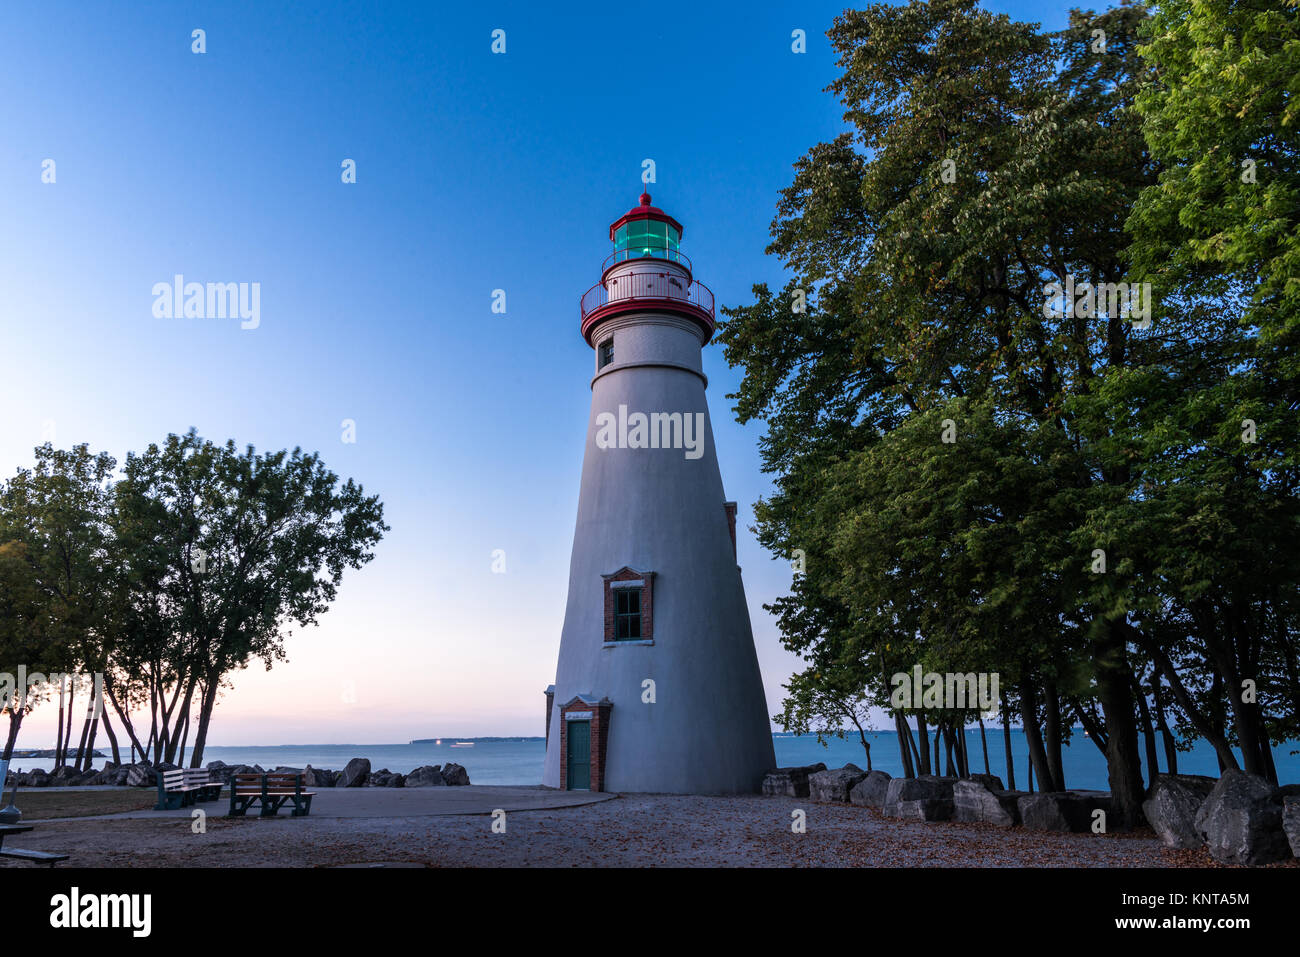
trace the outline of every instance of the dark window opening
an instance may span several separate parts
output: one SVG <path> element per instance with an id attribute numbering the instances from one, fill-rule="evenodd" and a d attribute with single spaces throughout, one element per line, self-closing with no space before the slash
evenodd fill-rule
<path id="1" fill-rule="evenodd" d="M 615 600 L 615 640 L 641 639 L 641 588 L 619 588 L 614 590 Z"/>
<path id="2" fill-rule="evenodd" d="M 599 348 L 599 367 L 603 368 L 613 362 L 613 341 L 612 338 L 602 343 Z"/>

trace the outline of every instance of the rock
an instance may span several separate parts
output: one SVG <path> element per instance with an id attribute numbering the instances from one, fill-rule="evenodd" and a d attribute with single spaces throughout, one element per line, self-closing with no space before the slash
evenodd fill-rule
<path id="1" fill-rule="evenodd" d="M 93 770 L 90 770 L 82 773 L 68 782 L 69 785 L 81 787 L 88 786 L 96 786 L 102 784 L 101 773 Z"/>
<path id="2" fill-rule="evenodd" d="M 43 769 L 37 768 L 28 773 L 26 787 L 46 787 L 50 786 L 51 780 L 50 775 Z"/>
<path id="3" fill-rule="evenodd" d="M 71 766 L 66 765 L 56 769 L 50 774 L 51 780 L 51 786 L 58 786 L 65 785 L 75 778 L 79 776 L 79 772 Z"/>
<path id="4" fill-rule="evenodd" d="M 1022 793 L 1009 791 L 1000 787 L 994 788 L 988 786 L 984 781 L 990 777 L 1000 786 L 1001 781 L 995 777 L 981 775 L 979 780 L 973 777 L 956 781 L 953 788 L 954 820 L 966 822 L 980 822 L 1008 828 L 1019 823 L 1018 800 Z"/>
<path id="5" fill-rule="evenodd" d="M 364 787 L 370 774 L 370 763 L 368 759 L 362 758 L 351 759 L 341 773 L 340 777 L 336 784 L 337 787 Z"/>
<path id="6" fill-rule="evenodd" d="M 1169 847 L 1189 849 L 1200 848 L 1204 841 L 1196 826 L 1196 815 L 1216 783 L 1214 778 L 1196 775 L 1172 775 L 1160 774 L 1149 790 L 1142 806 L 1145 817 L 1162 841 Z"/>
<path id="7" fill-rule="evenodd" d="M 1253 865 L 1270 863 L 1291 856 L 1291 849 L 1283 829 L 1283 805 L 1280 791 L 1261 777 L 1230 769 L 1225 771 L 1197 812 L 1194 825 L 1204 839 L 1211 856 L 1222 863 Z"/>
<path id="8" fill-rule="evenodd" d="M 458 764 L 449 762 L 441 769 L 441 774 L 446 784 L 450 786 L 466 786 L 470 784 L 470 780 L 465 768 Z"/>
<path id="9" fill-rule="evenodd" d="M 885 804 L 889 786 L 892 779 L 888 773 L 876 769 L 870 772 L 850 790 L 849 797 L 850 803 L 858 806 L 881 807 Z"/>
<path id="10" fill-rule="evenodd" d="M 1283 822 L 1283 830 L 1288 840 L 1293 856 L 1300 858 L 1300 797 L 1286 795 L 1284 799 Z"/>
<path id="11" fill-rule="evenodd" d="M 401 788 L 405 786 L 405 775 L 398 773 L 394 773 L 390 782 L 390 787 Z"/>
<path id="12" fill-rule="evenodd" d="M 126 786 L 130 770 L 130 766 L 116 766 L 100 773 L 101 784 L 111 786 Z"/>
<path id="13" fill-rule="evenodd" d="M 883 815 L 894 818 L 927 821 L 950 820 L 954 810 L 954 780 L 933 775 L 922 775 L 914 778 L 892 778 L 889 782 L 881 810 Z"/>
<path id="14" fill-rule="evenodd" d="M 914 778 L 894 778 L 889 781 L 885 801 L 886 805 L 912 800 L 952 800 L 953 796 L 955 779 L 941 777 L 933 775 L 921 775 Z"/>
<path id="15" fill-rule="evenodd" d="M 809 775 L 827 770 L 823 762 L 812 765 L 797 767 L 778 768 L 768 772 L 765 776 L 762 785 L 762 793 L 767 796 L 807 797 L 809 793 Z"/>
<path id="16" fill-rule="evenodd" d="M 950 821 L 954 812 L 954 801 L 946 798 L 924 799 L 905 800 L 886 805 L 882 809 L 882 813 L 890 817 L 907 820 L 928 821 Z"/>
<path id="17" fill-rule="evenodd" d="M 406 776 L 404 787 L 410 788 L 442 786 L 446 784 L 441 774 L 441 766 L 432 766 L 424 765 L 416 768 Z"/>
<path id="18" fill-rule="evenodd" d="M 1005 791 L 1006 789 L 1001 779 L 997 775 L 991 774 L 971 774 L 966 779 L 978 782 L 991 791 Z"/>
<path id="19" fill-rule="evenodd" d="M 851 789 L 867 776 L 867 772 L 850 763 L 841 768 L 816 772 L 808 776 L 809 796 L 812 800 L 822 802 L 848 803 Z"/>
<path id="20" fill-rule="evenodd" d="M 303 779 L 304 787 L 311 788 L 324 788 L 333 787 L 339 773 L 326 769 L 317 769 L 308 764 L 303 772 Z"/>
<path id="21" fill-rule="evenodd" d="M 126 782 L 129 787 L 151 787 L 156 785 L 156 772 L 147 761 L 141 761 L 129 767 Z"/>
<path id="22" fill-rule="evenodd" d="M 1017 807 L 1021 823 L 1029 829 L 1084 833 L 1092 830 L 1094 810 L 1103 810 L 1108 821 L 1112 816 L 1112 802 L 1108 792 L 1094 791 L 1065 791 L 1061 792 L 1044 792 L 1020 795 L 1017 800 Z"/>
<path id="23" fill-rule="evenodd" d="M 372 772 L 369 776 L 365 784 L 366 787 L 388 787 L 394 774 L 388 769 L 385 768 L 378 771 Z"/>
<path id="24" fill-rule="evenodd" d="M 305 771 L 301 768 L 285 766 L 277 766 L 271 773 L 278 773 L 301 774 Z"/>

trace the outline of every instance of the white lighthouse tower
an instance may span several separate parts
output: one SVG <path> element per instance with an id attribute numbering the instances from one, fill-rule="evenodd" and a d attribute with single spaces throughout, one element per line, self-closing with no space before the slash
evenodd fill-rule
<path id="1" fill-rule="evenodd" d="M 613 253 L 605 260 L 601 280 L 581 300 L 581 332 L 595 354 L 591 405 L 571 563 L 567 605 L 554 685 L 547 689 L 547 746 L 543 783 L 555 788 L 637 792 L 730 793 L 757 791 L 764 773 L 775 765 L 767 708 L 735 548 L 735 504 L 725 500 L 707 407 L 701 350 L 714 331 L 713 296 L 692 274 L 691 262 L 678 250 L 683 226 L 642 195 L 639 205 L 610 225 Z"/>

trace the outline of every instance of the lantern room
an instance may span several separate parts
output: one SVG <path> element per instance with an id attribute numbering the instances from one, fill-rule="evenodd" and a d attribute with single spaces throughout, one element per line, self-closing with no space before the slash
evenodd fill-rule
<path id="1" fill-rule="evenodd" d="M 651 205 L 651 196 L 647 193 L 642 193 L 639 204 L 610 226 L 610 238 L 614 245 L 614 252 L 606 263 L 606 267 L 628 260 L 646 258 L 667 260 L 683 264 L 689 269 L 689 261 L 678 251 L 683 230 L 682 225 L 662 210 Z"/>

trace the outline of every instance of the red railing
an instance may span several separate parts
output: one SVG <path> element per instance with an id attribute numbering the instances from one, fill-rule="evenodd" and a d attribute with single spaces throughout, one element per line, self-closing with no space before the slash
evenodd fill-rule
<path id="1" fill-rule="evenodd" d="M 691 261 L 686 255 L 675 249 L 655 247 L 649 252 L 645 252 L 645 247 L 623 249 L 616 250 L 605 259 L 602 265 L 602 274 L 614 264 L 631 260 L 642 259 L 651 261 L 656 260 L 665 260 L 681 264 L 689 271 L 693 271 Z"/>
<path id="2" fill-rule="evenodd" d="M 613 276 L 594 286 L 583 295 L 580 305 L 582 319 L 584 323 L 590 315 L 611 304 L 629 302 L 652 301 L 669 304 L 681 303 L 705 314 L 711 326 L 714 319 L 714 297 L 710 290 L 700 282 L 686 279 L 676 272 L 637 270 Z"/>

